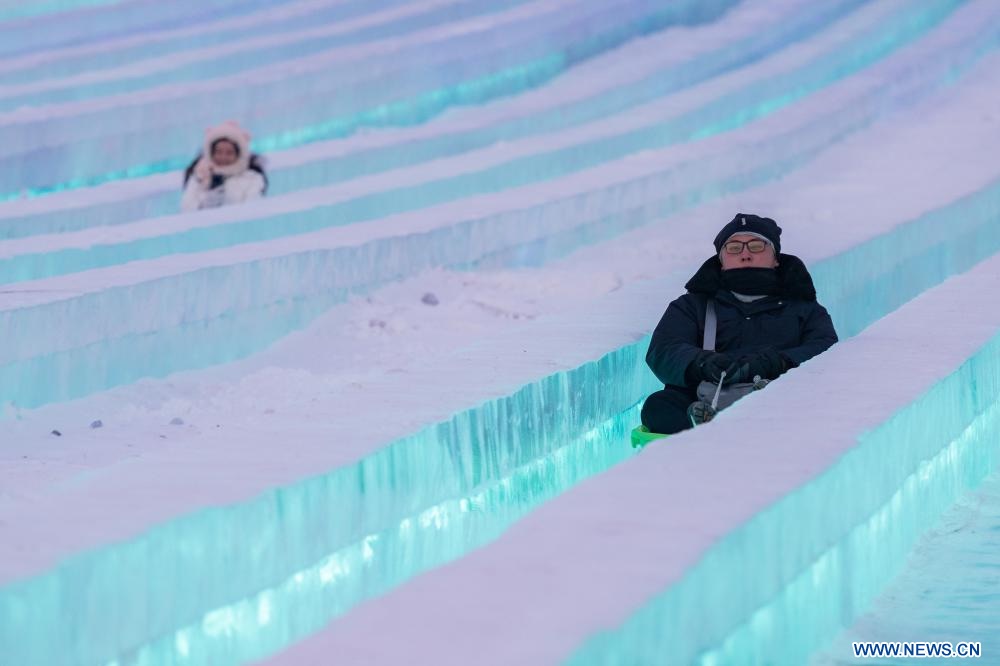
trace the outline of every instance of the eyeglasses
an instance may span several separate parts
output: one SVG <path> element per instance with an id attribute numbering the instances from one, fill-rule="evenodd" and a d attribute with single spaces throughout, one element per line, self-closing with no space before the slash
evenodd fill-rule
<path id="1" fill-rule="evenodd" d="M 747 241 L 741 241 L 735 240 L 727 241 L 724 245 L 725 253 L 733 255 L 737 255 L 742 253 L 744 246 L 752 253 L 760 253 L 764 251 L 768 245 L 768 242 L 760 239 L 752 239 Z"/>

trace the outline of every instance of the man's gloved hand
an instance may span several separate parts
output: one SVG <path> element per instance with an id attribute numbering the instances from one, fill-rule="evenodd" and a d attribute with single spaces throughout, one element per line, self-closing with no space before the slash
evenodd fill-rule
<path id="1" fill-rule="evenodd" d="M 727 354 L 710 351 L 701 351 L 689 365 L 688 373 L 693 380 L 706 382 L 719 383 L 722 371 L 728 372 L 724 383 L 730 383 L 730 375 L 732 371 L 733 359 Z"/>
<path id="2" fill-rule="evenodd" d="M 732 383 L 751 382 L 756 375 L 764 379 L 772 380 L 784 373 L 791 365 L 789 361 L 785 356 L 773 349 L 767 349 L 743 356 L 737 361 L 736 366 L 732 372 Z M 727 384 L 729 378 L 727 375 Z"/>
<path id="3" fill-rule="evenodd" d="M 711 421 L 717 413 L 710 404 L 699 400 L 690 404 L 687 410 L 687 415 L 693 427 Z"/>

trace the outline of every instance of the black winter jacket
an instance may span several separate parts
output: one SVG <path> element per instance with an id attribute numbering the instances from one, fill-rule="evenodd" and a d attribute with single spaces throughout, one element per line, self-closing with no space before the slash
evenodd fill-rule
<path id="1" fill-rule="evenodd" d="M 826 350 L 838 340 L 829 313 L 817 301 L 812 279 L 802 261 L 793 255 L 779 254 L 777 271 L 781 288 L 781 295 L 765 297 L 750 303 L 742 302 L 721 286 L 721 266 L 716 256 L 707 260 L 685 286 L 688 293 L 671 302 L 654 331 L 645 360 L 659 380 L 668 386 L 695 388 L 685 377 L 688 367 L 697 354 L 702 351 L 706 305 L 709 296 L 716 299 L 717 327 L 716 350 L 737 357 L 742 354 L 773 348 L 783 354 L 793 367 Z"/>

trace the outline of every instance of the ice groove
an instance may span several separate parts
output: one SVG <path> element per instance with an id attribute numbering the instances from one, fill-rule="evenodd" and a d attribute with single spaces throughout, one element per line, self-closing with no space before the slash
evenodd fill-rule
<path id="1" fill-rule="evenodd" d="M 879 98 L 856 102 L 776 138 L 748 145 L 742 160 L 729 153 L 689 163 L 562 199 L 473 220 L 461 219 L 445 228 L 375 239 L 370 242 L 203 269 L 37 305 L 0 310 L 0 321 L 11 331 L 48 331 L 48 336 L 14 335 L 16 343 L 0 350 L 0 404 L 10 402 L 26 407 L 80 396 L 148 376 L 162 376 L 172 371 L 204 367 L 252 353 L 299 327 L 351 293 L 359 293 L 432 266 L 537 266 L 583 245 L 662 218 L 679 209 L 770 180 L 804 163 L 820 150 L 870 122 L 888 108 L 910 100 L 942 77 L 953 75 L 956 62 L 935 56 L 936 67 L 913 68 L 913 81 L 898 77 L 891 86 L 878 86 Z M 996 191 L 990 186 L 969 207 L 971 225 L 986 225 L 993 219 Z M 95 310 L 130 314 L 92 327 L 78 313 Z M 245 336 L 244 346 L 232 347 L 229 332 L 239 322 L 254 323 L 256 334 Z M 143 349 L 178 350 L 177 355 L 157 354 L 155 367 L 139 359 Z M 208 283 L 228 294 L 226 302 L 206 298 Z M 970 39 L 968 65 L 984 46 Z M 78 320 L 82 324 L 69 332 L 53 322 Z M 983 248 L 992 247 L 996 239 L 986 237 Z M 269 319 L 269 312 L 282 312 L 282 319 Z M 157 307 L 138 308 L 139 303 L 159 303 Z"/>
<path id="2" fill-rule="evenodd" d="M 92 661 L 142 650 L 147 643 L 166 652 L 201 645 L 208 655 L 267 652 L 276 648 L 270 630 L 261 634 L 260 643 L 236 627 L 260 626 L 256 613 L 290 585 L 325 586 L 323 571 L 339 551 L 363 548 L 366 537 L 396 531 L 403 522 L 443 504 L 467 498 L 509 477 L 516 469 L 551 455 L 589 429 L 624 428 L 624 424 L 601 426 L 621 416 L 634 417 L 634 406 L 656 383 L 642 364 L 648 337 L 574 369 L 552 375 L 395 442 L 353 466 L 338 469 L 294 485 L 269 491 L 252 501 L 227 507 L 206 509 L 149 529 L 146 535 L 71 558 L 54 571 L 0 588 L 0 633 L 0 645 L 14 647 L 25 664 L 68 653 L 86 655 Z M 845 320 L 867 323 L 889 312 L 869 307 L 869 297 L 890 310 L 920 292 L 924 285 L 908 279 L 930 273 L 935 285 L 998 248 L 968 250 L 969 234 L 943 233 L 930 241 L 922 240 L 927 227 L 944 220 L 977 226 L 963 221 L 987 210 L 979 225 L 996 225 L 999 187 L 995 186 L 921 219 L 816 265 L 817 289 L 844 311 L 860 311 Z M 923 401 L 955 400 L 956 386 L 977 385 L 976 399 L 957 403 L 951 419 L 938 419 L 914 449 L 898 459 L 897 478 L 905 478 L 910 462 L 934 446 L 955 439 L 970 420 L 1000 394 L 999 337 L 955 376 L 937 386 Z M 392 580 L 402 580 L 425 567 L 458 554 L 449 538 L 438 534 L 419 557 L 406 545 L 384 555 Z M 920 401 L 887 423 L 846 467 L 853 470 L 887 442 L 907 442 L 914 431 L 913 415 L 928 412 Z M 281 635 L 299 635 L 346 608 L 343 602 L 328 600 L 302 617 L 290 609 L 280 616 L 291 625 L 273 629 Z M 86 607 L 106 610 L 92 619 L 86 637 L 33 634 L 31 627 L 70 627 L 69 618 L 84 617 Z M 857 255 L 884 252 L 867 276 L 877 286 L 869 292 L 859 292 L 850 276 Z M 900 248 L 933 244 L 951 261 L 916 265 Z M 857 509 L 843 519 L 855 521 L 896 487 L 889 481 L 856 502 Z M 632 644 L 631 632 L 628 639 L 599 641 L 580 654 L 597 655 Z M 121 571 L 186 571 L 183 577 L 122 577 Z M 165 593 L 156 586 L 169 580 L 172 613 L 149 601 Z M 501 529 L 509 515 L 501 502 L 496 525 L 488 529 Z M 753 524 L 767 530 L 774 529 L 769 513 Z M 817 495 L 809 489 L 788 501 L 796 504 Z M 660 642 L 648 640 L 635 650 L 662 649 Z M 213 629 L 221 616 L 232 630 Z M 685 585 L 669 593 L 683 600 Z M 778 593 L 780 589 L 762 588 L 759 594 Z M 711 571 L 720 559 L 710 557 Z M 903 279 L 899 267 L 909 267 Z"/>

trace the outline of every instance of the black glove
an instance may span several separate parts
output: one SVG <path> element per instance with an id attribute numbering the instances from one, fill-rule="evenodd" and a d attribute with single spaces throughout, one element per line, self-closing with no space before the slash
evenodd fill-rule
<path id="1" fill-rule="evenodd" d="M 726 354 L 709 351 L 701 351 L 689 365 L 686 373 L 693 382 L 705 381 L 719 383 L 722 371 L 728 372 L 724 383 L 730 383 L 730 375 L 733 368 L 733 359 Z"/>
<path id="2" fill-rule="evenodd" d="M 695 401 L 688 406 L 687 413 L 688 417 L 693 427 L 711 421 L 717 413 L 708 403 L 701 401 Z"/>
<path id="3" fill-rule="evenodd" d="M 766 349 L 759 352 L 743 356 L 737 361 L 736 366 L 732 373 L 734 383 L 751 382 L 756 375 L 764 379 L 772 380 L 784 373 L 791 365 L 790 360 L 778 351 L 771 349 Z"/>

